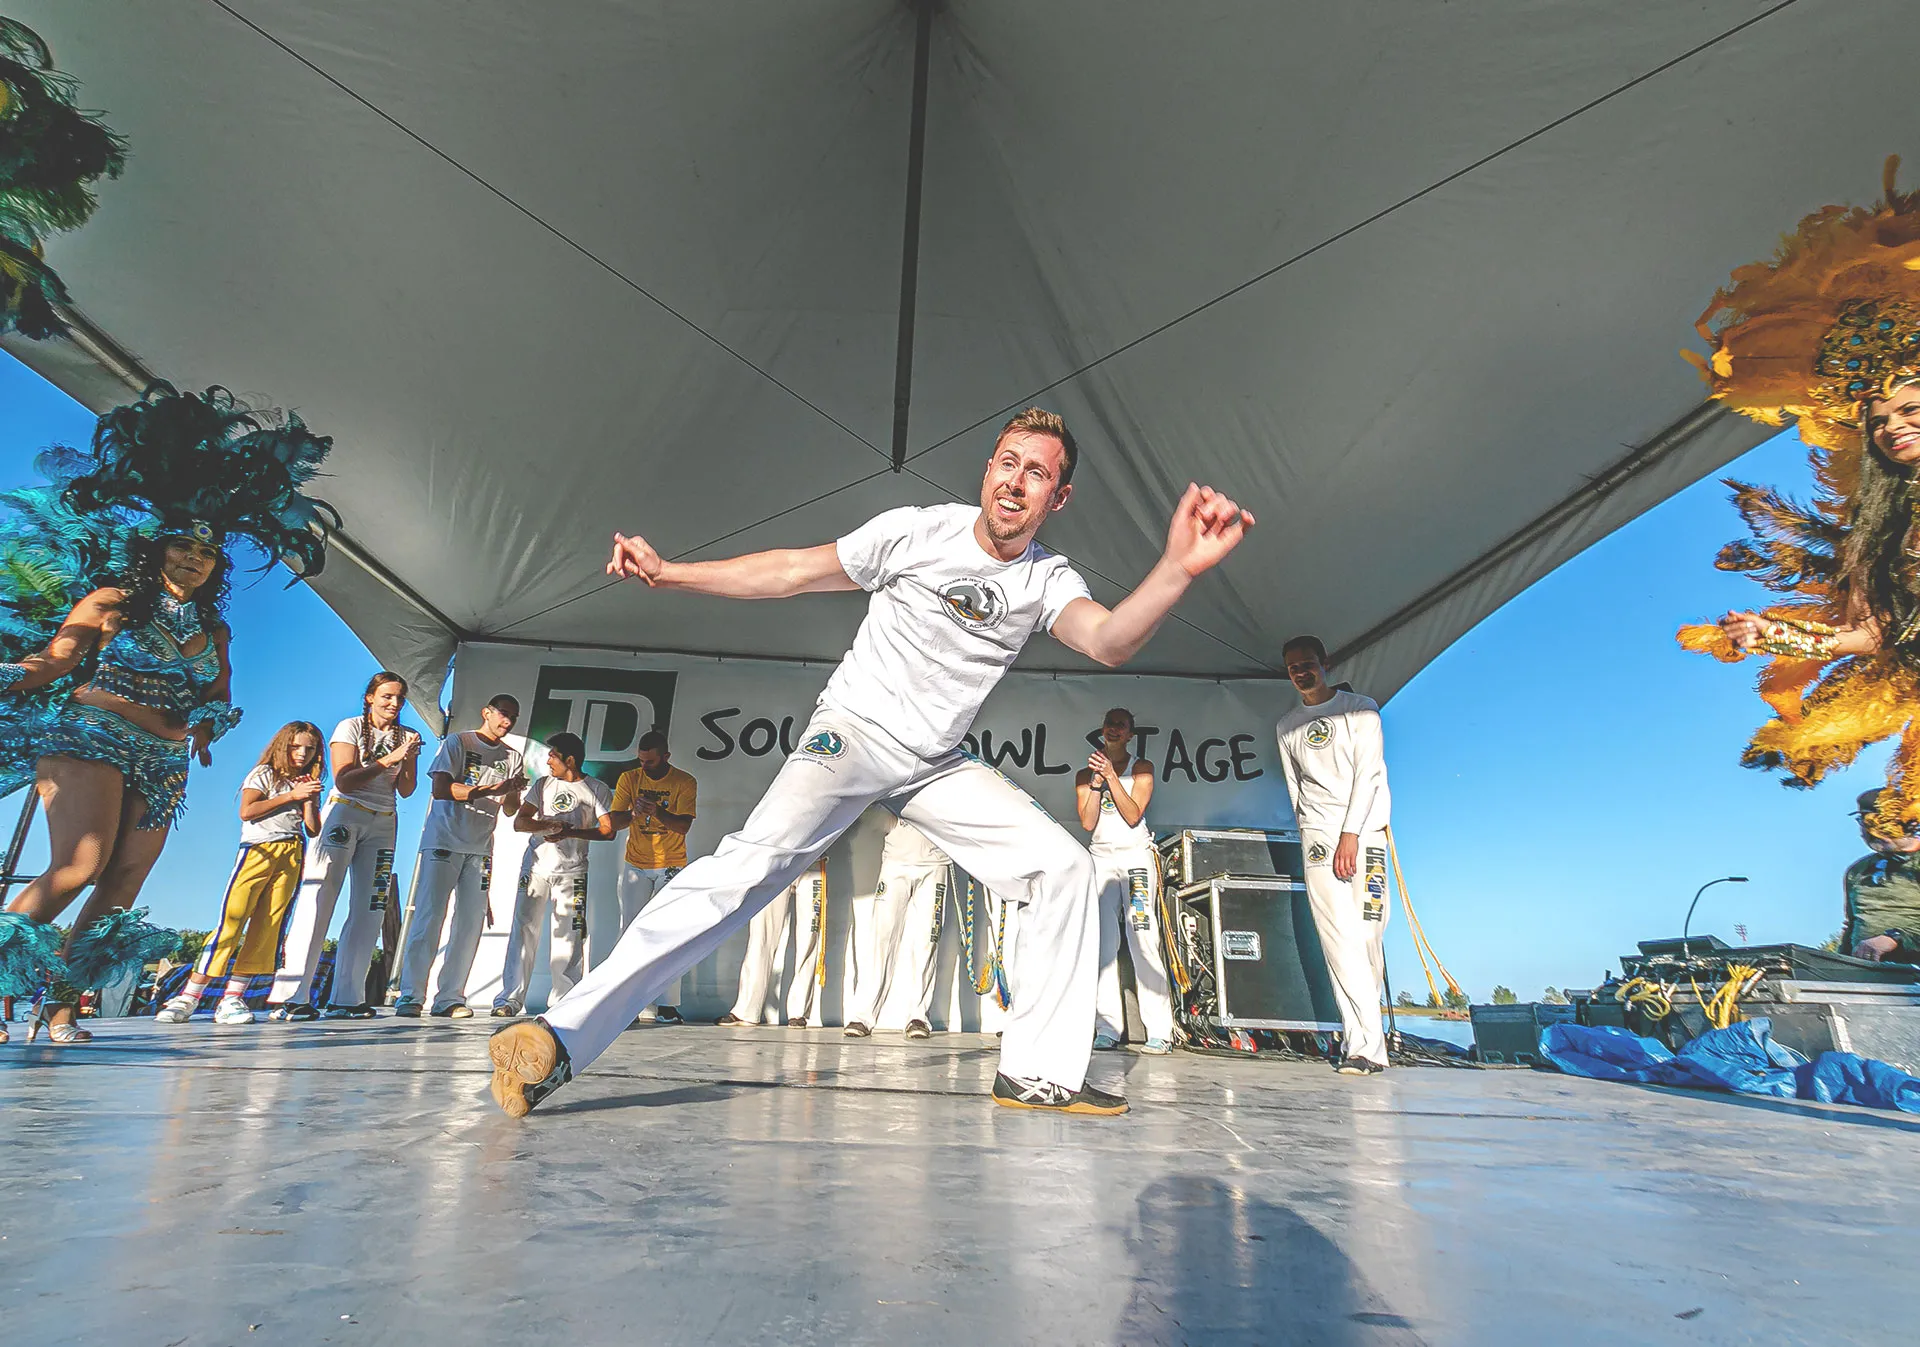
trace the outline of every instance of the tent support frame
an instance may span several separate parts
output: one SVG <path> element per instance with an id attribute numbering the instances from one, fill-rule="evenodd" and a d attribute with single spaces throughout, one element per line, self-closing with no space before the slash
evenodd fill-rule
<path id="1" fill-rule="evenodd" d="M 905 467 L 910 411 L 925 148 L 926 117 L 932 25 L 936 0 L 912 0 L 916 25 L 913 85 L 911 99 L 905 205 L 904 209 L 891 456 L 892 471 L 899 474 Z"/>

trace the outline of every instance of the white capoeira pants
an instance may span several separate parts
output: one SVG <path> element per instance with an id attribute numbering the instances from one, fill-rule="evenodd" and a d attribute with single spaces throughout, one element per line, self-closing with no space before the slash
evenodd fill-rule
<path id="1" fill-rule="evenodd" d="M 587 961 L 588 968 L 598 967 L 611 955 L 626 931 L 658 893 L 680 872 L 680 867 L 643 868 L 624 862 L 617 877 L 618 929 L 610 931 L 589 922 Z M 659 1004 L 678 1007 L 682 993 L 682 982 L 677 976 L 665 987 Z M 658 1011 L 658 1004 L 650 1003 L 641 1009 L 641 1015 L 652 1016 Z"/>
<path id="2" fill-rule="evenodd" d="M 749 941 L 740 972 L 739 991 L 731 1013 L 750 1024 L 781 1023 L 778 1007 L 770 1007 L 791 924 L 796 930 L 794 970 L 785 1001 L 785 1018 L 811 1021 L 814 1012 L 825 921 L 825 875 L 818 869 L 793 885 L 754 915 L 749 926 Z"/>
<path id="3" fill-rule="evenodd" d="M 307 849 L 301 882 L 283 942 L 279 968 L 269 998 L 271 1004 L 307 1003 L 336 903 L 343 886 L 349 890 L 348 911 L 336 946 L 330 1005 L 349 1006 L 364 1003 L 372 957 L 379 943 L 386 905 L 391 901 L 396 816 L 372 811 L 346 800 L 334 800 L 323 816 L 321 831 Z"/>
<path id="4" fill-rule="evenodd" d="M 1158 872 L 1155 853 L 1147 847 L 1092 852 L 1100 920 L 1099 973 L 1095 1031 L 1117 1041 L 1126 1038 L 1119 958 L 1122 939 L 1126 942 L 1132 962 L 1140 1014 L 1148 1039 L 1170 1044 L 1173 1031 L 1173 1010 L 1160 929 Z M 1136 907 L 1134 896 L 1136 878 L 1143 887 L 1143 903 Z"/>
<path id="5" fill-rule="evenodd" d="M 409 924 L 401 963 L 399 1000 L 421 1002 L 429 972 L 440 958 L 431 989 L 430 1009 L 438 1012 L 465 1002 L 465 988 L 483 931 L 489 899 L 491 855 L 435 849 L 420 852 L 414 873 Z"/>
<path id="6" fill-rule="evenodd" d="M 846 1021 L 873 1027 L 887 1004 L 897 964 L 918 978 L 909 1020 L 928 1021 L 935 987 L 936 955 L 948 895 L 952 889 L 952 867 L 915 865 L 883 867 L 873 898 L 853 902 L 855 965 L 852 988 L 847 1000 Z"/>
<path id="7" fill-rule="evenodd" d="M 842 712 L 820 712 L 742 828 L 682 871 L 628 929 L 613 955 L 545 1015 L 578 1073 L 601 1054 L 659 989 L 704 958 L 804 873 L 872 802 L 885 801 L 960 866 L 998 894 L 1022 905 L 1019 957 L 1010 970 L 1012 1002 L 1002 1041 L 1000 1069 L 1011 1077 L 1044 1079 L 1073 1090 L 1082 1086 L 1090 1054 L 1098 952 L 1091 865 L 1086 851 L 1026 793 L 989 766 L 957 749 L 927 761 L 871 724 Z"/>
<path id="8" fill-rule="evenodd" d="M 551 917 L 549 966 L 552 983 L 550 1002 L 565 994 L 584 974 L 588 876 L 586 869 L 539 871 L 532 868 L 531 848 L 522 872 L 504 957 L 501 989 L 493 1004 L 518 1012 L 524 1007 L 543 917 Z"/>
<path id="9" fill-rule="evenodd" d="M 1384 831 L 1360 835 L 1358 859 L 1354 878 L 1343 882 L 1335 877 L 1332 864 L 1340 833 L 1303 827 L 1301 833 L 1308 897 L 1340 1010 L 1343 1026 L 1343 1050 L 1346 1055 L 1388 1065 L 1387 1046 L 1382 1026 L 1381 997 L 1384 978 L 1383 939 L 1390 907 L 1387 885 L 1387 845 Z"/>

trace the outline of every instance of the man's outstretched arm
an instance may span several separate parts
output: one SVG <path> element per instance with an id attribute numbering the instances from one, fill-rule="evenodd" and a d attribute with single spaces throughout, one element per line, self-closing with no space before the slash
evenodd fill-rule
<path id="1" fill-rule="evenodd" d="M 620 578 L 639 578 L 651 586 L 740 599 L 782 598 L 805 593 L 852 590 L 858 587 L 841 566 L 835 543 L 800 549 L 775 549 L 714 561 L 678 562 L 664 560 L 643 538 L 616 534 L 606 574 Z"/>
<path id="2" fill-rule="evenodd" d="M 1255 523 L 1253 515 L 1210 487 L 1190 485 L 1174 513 L 1163 555 L 1135 590 L 1111 610 L 1088 598 L 1075 599 L 1064 608 L 1050 630 L 1053 636 L 1069 647 L 1111 668 L 1123 664 L 1141 649 L 1196 577 L 1225 559 Z"/>

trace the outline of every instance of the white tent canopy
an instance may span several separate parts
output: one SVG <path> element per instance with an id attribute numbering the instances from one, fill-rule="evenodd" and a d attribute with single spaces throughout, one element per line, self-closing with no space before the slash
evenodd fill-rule
<path id="1" fill-rule="evenodd" d="M 81 348 L 9 342 L 8 348 L 99 407 L 149 373 L 293 408 L 337 443 L 323 494 L 343 512 L 347 537 L 317 587 L 380 658 L 433 698 L 460 639 L 820 659 L 844 650 L 864 600 L 835 594 L 765 608 L 606 586 L 600 571 L 616 528 L 689 558 L 828 540 L 886 506 L 974 498 L 994 426 L 1029 400 L 1063 411 L 1085 446 L 1074 501 L 1045 534 L 1113 602 L 1158 553 L 1171 503 L 1190 478 L 1216 483 L 1256 509 L 1263 526 L 1184 606 L 1133 667 L 1214 677 L 1274 677 L 1287 635 L 1320 632 L 1361 688 L 1384 698 L 1479 619 L 1564 559 L 1759 440 L 1758 428 L 1710 409 L 1677 351 L 1713 287 L 1813 207 L 1872 194 L 1895 130 L 1912 126 L 1907 4 L 1588 0 L 1205 0 L 1201 3 L 841 0 L 374 3 L 369 0 L 11 0 L 134 149 L 95 221 L 51 250 L 89 324 Z M 1062 646 L 1038 642 L 1026 667 L 1083 668 Z"/>

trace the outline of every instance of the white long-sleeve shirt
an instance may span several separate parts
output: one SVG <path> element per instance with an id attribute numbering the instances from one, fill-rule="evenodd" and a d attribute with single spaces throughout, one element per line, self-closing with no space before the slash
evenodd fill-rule
<path id="1" fill-rule="evenodd" d="M 1378 705 L 1369 698 L 1343 689 L 1318 705 L 1302 705 L 1281 719 L 1277 726 L 1278 749 L 1296 817 L 1302 829 L 1363 835 L 1385 829 L 1390 821 L 1390 797 L 1384 760 L 1384 744 Z"/>

